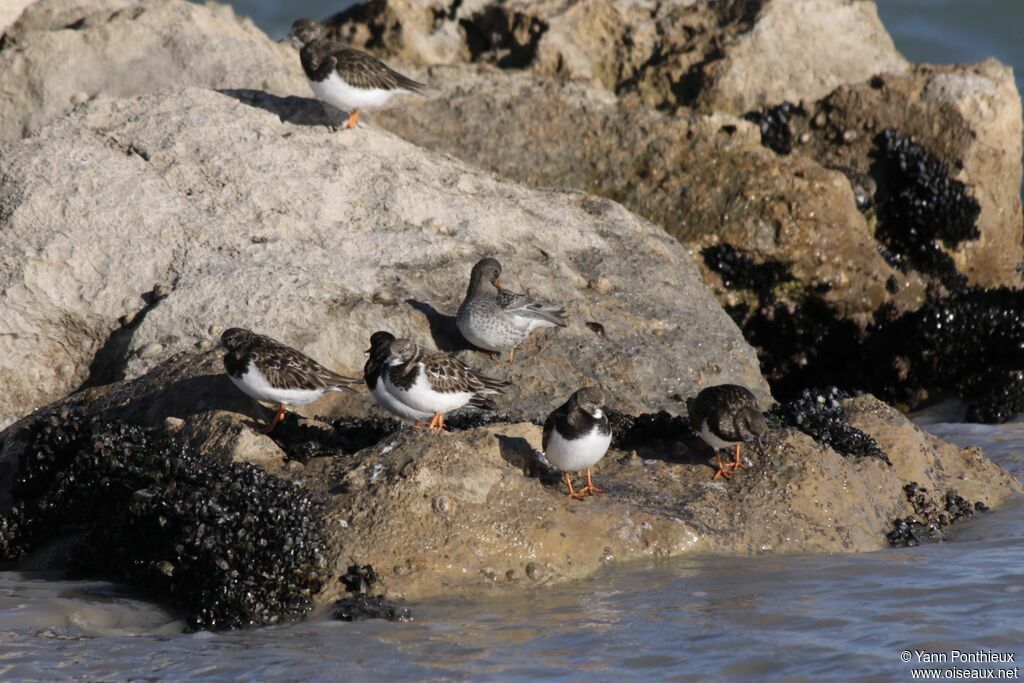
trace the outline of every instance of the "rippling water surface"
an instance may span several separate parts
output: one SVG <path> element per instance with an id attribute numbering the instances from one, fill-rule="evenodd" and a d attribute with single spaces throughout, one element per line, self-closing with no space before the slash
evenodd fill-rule
<path id="1" fill-rule="evenodd" d="M 899 660 L 902 650 L 944 651 L 981 649 L 1011 652 L 1024 661 L 1024 500 L 958 526 L 950 543 L 856 555 L 737 558 L 692 558 L 609 569 L 595 578 L 514 599 L 487 601 L 440 601 L 416 606 L 414 624 L 332 622 L 321 616 L 301 624 L 229 634 L 182 634 L 180 618 L 143 602 L 121 587 L 101 582 L 69 582 L 33 575 L 0 572 L 0 680 L 191 680 L 376 680 L 402 678 L 545 680 L 677 679 L 682 680 L 819 679 L 909 680 L 912 666 Z M 902 50 L 910 59 L 940 62 L 972 61 L 991 54 L 1024 68 L 1024 0 L 880 0 L 880 12 Z M 976 444 L 1019 478 L 1024 477 L 1024 422 L 996 427 L 958 423 L 955 405 L 917 417 L 933 433 L 962 445 Z M 343 5 L 312 0 L 283 3 L 267 0 L 239 0 L 233 4 L 277 38 L 296 15 L 324 16 Z"/>

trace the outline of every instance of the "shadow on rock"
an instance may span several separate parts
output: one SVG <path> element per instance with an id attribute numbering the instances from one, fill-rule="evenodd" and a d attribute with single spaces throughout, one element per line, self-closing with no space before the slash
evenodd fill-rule
<path id="1" fill-rule="evenodd" d="M 231 97 L 247 105 L 267 111 L 278 116 L 282 122 L 307 126 L 342 126 L 345 118 L 340 111 L 315 99 L 296 96 L 279 97 L 260 90 L 242 89 L 220 89 L 218 93 Z"/>
<path id="2" fill-rule="evenodd" d="M 478 350 L 467 342 L 458 329 L 455 316 L 447 315 L 440 312 L 430 304 L 413 299 L 407 299 L 406 303 L 415 310 L 423 314 L 429 324 L 431 335 L 436 347 L 440 350 L 451 353 L 467 350 Z"/>

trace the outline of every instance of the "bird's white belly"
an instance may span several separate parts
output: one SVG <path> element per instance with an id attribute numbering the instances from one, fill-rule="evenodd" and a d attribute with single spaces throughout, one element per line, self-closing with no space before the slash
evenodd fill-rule
<path id="1" fill-rule="evenodd" d="M 598 462 L 605 454 L 610 446 L 611 438 L 611 433 L 601 434 L 596 426 L 588 434 L 581 438 L 569 441 L 563 438 L 557 429 L 552 430 L 545 452 L 545 456 L 551 465 L 562 471 L 569 472 L 575 472 L 590 468 Z"/>
<path id="2" fill-rule="evenodd" d="M 397 90 L 387 90 L 375 88 L 367 89 L 353 87 L 347 83 L 335 72 L 322 81 L 309 81 L 312 90 L 319 98 L 338 108 L 348 112 L 357 109 L 369 109 L 384 106 L 394 94 L 403 91 Z"/>
<path id="3" fill-rule="evenodd" d="M 378 378 L 372 393 L 379 406 L 392 413 L 406 420 L 420 421 L 433 416 L 432 412 L 417 411 L 397 399 L 387 390 L 383 377 Z"/>
<path id="4" fill-rule="evenodd" d="M 279 389 L 270 385 L 263 374 L 259 371 L 254 363 L 250 363 L 245 373 L 240 378 L 230 377 L 233 382 L 245 393 L 258 401 L 277 404 L 282 403 L 289 405 L 302 406 L 317 400 L 323 395 L 324 389 L 307 390 L 303 389 Z"/>
<path id="5" fill-rule="evenodd" d="M 416 379 L 412 386 L 408 390 L 397 387 L 390 381 L 390 377 L 385 378 L 387 389 L 396 398 L 415 410 L 428 411 L 431 415 L 436 412 L 446 413 L 465 406 L 471 399 L 473 394 L 469 392 L 442 393 L 433 390 L 426 379 L 422 367 Z"/>
<path id="6" fill-rule="evenodd" d="M 707 420 L 704 420 L 701 425 L 701 429 L 699 436 L 710 446 L 716 450 L 731 448 L 735 446 L 738 442 L 724 441 L 713 433 L 710 429 Z"/>
<path id="7" fill-rule="evenodd" d="M 477 334 L 470 330 L 468 326 L 458 325 L 460 331 L 467 340 L 473 345 L 486 350 L 498 352 L 507 351 L 512 346 L 504 342 L 508 341 L 504 336 L 495 334 L 494 336 L 487 335 L 485 330 L 483 334 Z"/>

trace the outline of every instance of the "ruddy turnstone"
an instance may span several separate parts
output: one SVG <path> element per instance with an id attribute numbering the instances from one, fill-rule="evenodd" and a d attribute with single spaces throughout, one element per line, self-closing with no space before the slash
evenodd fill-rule
<path id="1" fill-rule="evenodd" d="M 757 441 L 759 450 L 762 446 L 762 438 L 768 427 L 764 416 L 758 407 L 754 396 L 746 387 L 730 384 L 724 384 L 705 388 L 688 403 L 689 418 L 692 430 L 715 450 L 718 469 L 713 477 L 728 479 L 740 469 L 748 469 L 741 461 L 741 443 Z M 719 450 L 734 448 L 734 462 L 722 463 Z"/>
<path id="2" fill-rule="evenodd" d="M 434 413 L 416 410 L 396 399 L 388 390 L 384 383 L 382 375 L 386 370 L 386 365 L 390 352 L 390 345 L 396 338 L 392 334 L 385 331 L 379 331 L 370 336 L 370 347 L 367 351 L 368 358 L 364 366 L 364 380 L 378 405 L 388 411 L 404 419 L 413 421 L 415 426 L 420 426 L 421 422 L 431 417 Z"/>
<path id="3" fill-rule="evenodd" d="M 301 63 L 314 93 L 323 101 L 349 113 L 346 128 L 354 128 L 361 110 L 382 107 L 396 94 L 418 94 L 424 85 L 395 71 L 378 59 L 362 51 L 348 47 L 325 37 L 323 25 L 311 19 L 298 19 L 291 27 L 289 38 L 301 46 L 300 53 Z"/>
<path id="4" fill-rule="evenodd" d="M 534 329 L 553 326 L 566 327 L 565 310 L 561 307 L 548 305 L 536 301 L 525 295 L 513 293 L 500 288 L 501 264 L 494 258 L 484 258 L 473 266 L 466 295 L 458 311 L 456 320 L 459 330 L 468 341 L 480 348 L 492 352 L 510 351 L 508 363 L 513 361 L 515 348 L 525 340 Z"/>
<path id="5" fill-rule="evenodd" d="M 358 383 L 358 379 L 346 377 L 331 371 L 299 351 L 267 337 L 242 328 L 230 328 L 221 335 L 221 343 L 226 349 L 223 361 L 226 372 L 237 387 L 257 401 L 275 404 L 277 409 L 274 419 L 260 432 L 269 434 L 284 417 L 286 406 L 300 406 L 316 401 L 329 391 L 339 391 Z"/>
<path id="6" fill-rule="evenodd" d="M 493 403 L 485 396 L 499 393 L 512 383 L 486 376 L 470 368 L 455 357 L 443 352 L 428 352 L 409 339 L 396 339 L 390 342 L 386 366 L 382 379 L 384 387 L 391 396 L 411 410 L 433 416 L 428 427 L 439 432 L 444 429 L 444 414 L 458 409 L 468 404 L 481 409 L 493 409 Z"/>
<path id="7" fill-rule="evenodd" d="M 542 444 L 545 456 L 550 464 L 563 472 L 569 497 L 578 500 L 603 491 L 593 485 L 591 469 L 606 453 L 611 442 L 611 429 L 608 419 L 603 410 L 604 396 L 600 388 L 586 387 L 578 390 L 562 405 L 551 413 L 544 424 Z M 574 490 L 570 473 L 586 470 L 587 484 L 578 491 Z"/>

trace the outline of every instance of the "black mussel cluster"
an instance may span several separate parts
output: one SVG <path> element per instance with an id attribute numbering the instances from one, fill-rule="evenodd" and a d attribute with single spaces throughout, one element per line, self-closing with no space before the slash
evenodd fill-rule
<path id="1" fill-rule="evenodd" d="M 380 595 L 374 596 L 369 594 L 373 587 L 379 580 L 379 575 L 371 565 L 351 565 L 340 579 L 348 594 L 334 603 L 333 618 L 343 621 L 359 621 L 369 619 L 384 619 L 390 621 L 408 622 L 413 620 L 410 610 L 400 606 Z"/>
<path id="2" fill-rule="evenodd" d="M 952 249 L 964 241 L 977 239 L 981 236 L 976 225 L 980 206 L 965 184 L 952 178 L 947 165 L 907 136 L 889 127 L 875 138 L 874 162 L 871 171 L 877 182 L 876 200 L 879 223 L 876 237 L 883 247 L 882 253 L 892 265 L 903 270 L 914 269 L 935 277 L 950 289 L 964 286 L 966 282 L 947 253 L 940 248 L 938 242 Z"/>
<path id="3" fill-rule="evenodd" d="M 796 114 L 805 115 L 804 111 L 801 107 L 785 100 L 780 104 L 746 113 L 743 118 L 757 124 L 761 134 L 761 144 L 779 154 L 787 155 L 793 150 L 793 131 L 790 125 L 790 121 Z"/>
<path id="4" fill-rule="evenodd" d="M 827 445 L 843 456 L 875 457 L 890 465 L 890 459 L 874 438 L 850 425 L 841 401 L 851 396 L 835 386 L 817 390 L 806 389 L 798 398 L 774 406 L 769 413 L 769 424 L 776 427 L 787 426 L 793 427 L 812 437 L 816 441 Z"/>
<path id="5" fill-rule="evenodd" d="M 1001 288 L 985 289 L 970 287 L 942 247 L 951 248 L 980 236 L 976 224 L 980 208 L 967 186 L 951 177 L 947 165 L 900 131 L 888 129 L 876 136 L 870 175 L 879 222 L 876 234 L 881 252 L 892 264 L 904 270 L 916 270 L 930 279 L 929 297 L 919 310 L 897 314 L 890 303 L 883 304 L 865 326 L 843 317 L 822 296 L 828 286 L 793 288 L 794 278 L 785 263 L 761 260 L 729 244 L 710 245 L 701 251 L 706 266 L 720 276 L 726 289 L 751 291 L 754 300 L 725 307 L 755 349 L 774 395 L 784 401 L 796 397 L 806 388 L 830 383 L 851 391 L 867 391 L 904 408 L 912 408 L 939 395 L 955 394 L 969 401 L 968 420 L 999 423 L 1024 410 L 1024 299 L 1024 291 Z M 787 121 L 797 110 L 789 108 L 757 121 Z M 785 284 L 788 302 L 777 301 L 778 286 Z M 890 277 L 889 292 L 899 291 L 899 282 Z"/>
<path id="6" fill-rule="evenodd" d="M 988 510 L 987 506 L 980 501 L 972 504 L 967 501 L 954 490 L 947 491 L 940 506 L 927 494 L 929 490 L 912 481 L 904 487 L 904 492 L 914 511 L 913 515 L 894 520 L 893 530 L 886 535 L 891 546 L 910 547 L 920 545 L 924 543 L 944 540 L 946 528 L 963 519 L 971 517 L 977 512 L 984 512 Z"/>
<path id="7" fill-rule="evenodd" d="M 183 443 L 166 434 L 126 423 L 90 421 L 78 413 L 62 413 L 40 418 L 31 429 L 12 490 L 13 508 L 0 519 L 0 558 L 13 559 L 51 539 L 77 531 L 81 535 L 69 558 L 76 574 L 126 581 L 143 587 L 185 611 L 190 629 L 225 630 L 297 619 L 308 613 L 326 575 L 326 544 L 319 506 L 300 485 L 276 478 L 249 464 L 219 462 L 199 457 Z"/>

